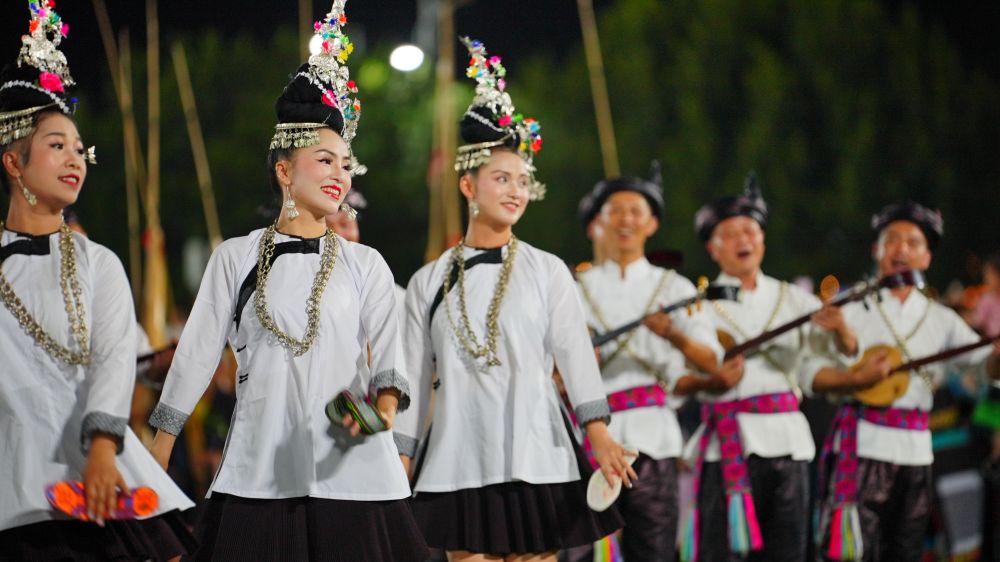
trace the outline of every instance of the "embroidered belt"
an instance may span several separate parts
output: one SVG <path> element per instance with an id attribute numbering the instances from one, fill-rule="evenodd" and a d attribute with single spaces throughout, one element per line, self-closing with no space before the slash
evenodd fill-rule
<path id="1" fill-rule="evenodd" d="M 779 393 L 754 396 L 739 400 L 703 404 L 701 414 L 704 430 L 699 442 L 694 475 L 694 504 L 686 524 L 681 544 L 681 559 L 687 562 L 695 562 L 698 557 L 699 523 L 698 494 L 706 450 L 713 435 L 718 435 L 722 471 L 727 501 L 729 551 L 745 556 L 751 550 L 759 550 L 764 546 L 753 502 L 746 461 L 743 456 L 742 445 L 740 441 L 737 413 L 757 413 L 768 414 L 794 412 L 800 408 L 794 392 Z"/>
<path id="2" fill-rule="evenodd" d="M 633 409 L 649 407 L 662 407 L 666 405 L 667 391 L 660 385 L 655 384 L 646 386 L 635 387 L 608 394 L 607 399 L 611 412 L 614 413 Z M 599 469 L 599 465 L 593 455 L 590 441 L 584 436 L 583 447 L 590 465 L 595 470 Z"/>
<path id="3" fill-rule="evenodd" d="M 827 459 L 832 455 L 835 441 L 839 443 L 833 475 L 834 489 L 834 508 L 831 515 L 830 538 L 827 555 L 834 560 L 860 560 L 863 555 L 863 548 L 858 507 L 857 457 L 857 432 L 859 419 L 884 427 L 917 431 L 927 430 L 929 426 L 929 413 L 917 409 L 875 408 L 857 404 L 849 403 L 841 406 L 833 420 L 832 429 L 824 444 L 821 456 L 819 481 L 821 494 L 826 493 Z"/>

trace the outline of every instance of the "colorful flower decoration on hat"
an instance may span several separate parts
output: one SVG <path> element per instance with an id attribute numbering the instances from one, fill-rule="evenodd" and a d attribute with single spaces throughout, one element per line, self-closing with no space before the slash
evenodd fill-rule
<path id="1" fill-rule="evenodd" d="M 329 13 L 321 20 L 314 23 L 314 34 L 322 39 L 320 52 L 309 57 L 309 70 L 303 74 L 323 92 L 323 102 L 338 109 L 344 118 L 344 128 L 341 135 L 349 147 L 356 134 L 358 122 L 361 115 L 361 101 L 352 95 L 359 93 L 355 81 L 350 79 L 349 70 L 346 63 L 350 55 L 354 50 L 354 45 L 343 30 L 347 23 L 347 17 L 344 11 L 346 0 L 335 0 Z"/>
<path id="2" fill-rule="evenodd" d="M 69 25 L 64 22 L 56 11 L 54 0 L 29 0 L 28 4 L 31 15 L 29 26 L 29 34 L 22 36 L 22 45 L 17 62 L 17 66 L 30 65 L 40 71 L 38 86 L 49 92 L 64 93 L 66 87 L 74 85 L 65 56 L 58 48 L 62 40 L 69 32 Z"/>
<path id="3" fill-rule="evenodd" d="M 507 70 L 503 65 L 501 57 L 488 55 L 485 46 L 481 41 L 462 36 L 461 41 L 467 47 L 470 57 L 466 75 L 476 81 L 475 95 L 464 117 L 473 119 L 499 133 L 505 133 L 502 139 L 495 142 L 479 143 L 460 147 L 456 168 L 461 171 L 477 168 L 489 159 L 490 148 L 499 146 L 509 139 L 516 140 L 514 146 L 528 165 L 529 171 L 534 175 L 533 157 L 542 149 L 542 138 L 538 121 L 518 114 L 507 90 L 506 76 Z M 544 198 L 545 185 L 533 180 L 530 199 L 537 200 Z M 490 119 L 477 112 L 477 108 L 487 108 L 495 119 Z"/>

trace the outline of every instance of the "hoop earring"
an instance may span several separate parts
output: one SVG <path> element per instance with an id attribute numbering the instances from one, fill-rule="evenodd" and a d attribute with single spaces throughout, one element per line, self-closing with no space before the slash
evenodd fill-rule
<path id="1" fill-rule="evenodd" d="M 16 176 L 15 179 L 19 186 L 21 190 L 24 197 L 27 201 L 30 206 L 37 206 L 37 199 L 35 195 L 31 193 L 28 189 L 23 183 L 20 176 Z"/>
<path id="2" fill-rule="evenodd" d="M 284 205 L 286 211 L 286 215 L 289 221 L 294 221 L 298 217 L 300 213 L 296 210 L 296 204 L 290 193 L 289 189 L 286 185 L 285 190 L 287 199 Z"/>
<path id="3" fill-rule="evenodd" d="M 468 203 L 468 207 L 470 219 L 474 220 L 479 217 L 480 211 L 480 207 L 476 201 L 470 200 Z"/>

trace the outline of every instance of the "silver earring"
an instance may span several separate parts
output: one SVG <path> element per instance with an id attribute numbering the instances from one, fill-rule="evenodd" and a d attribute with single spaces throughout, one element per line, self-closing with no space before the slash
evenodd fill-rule
<path id="1" fill-rule="evenodd" d="M 87 149 L 84 157 L 87 163 L 91 165 L 97 165 L 96 152 L 96 146 L 92 146 Z"/>
<path id="2" fill-rule="evenodd" d="M 469 215 L 471 219 L 475 219 L 479 216 L 480 212 L 480 208 L 477 202 L 470 200 L 468 203 Z"/>
<path id="3" fill-rule="evenodd" d="M 19 175 L 15 178 L 19 186 L 22 191 L 24 197 L 31 206 L 37 206 L 37 199 L 28 189 L 23 183 Z"/>
<path id="4" fill-rule="evenodd" d="M 298 217 L 300 213 L 296 210 L 296 204 L 289 191 L 286 186 L 286 191 L 287 199 L 284 205 L 286 211 L 286 215 L 289 221 L 294 221 Z"/>
<path id="5" fill-rule="evenodd" d="M 345 202 L 340 205 L 339 210 L 347 215 L 350 220 L 355 221 L 357 220 L 357 211 Z"/>

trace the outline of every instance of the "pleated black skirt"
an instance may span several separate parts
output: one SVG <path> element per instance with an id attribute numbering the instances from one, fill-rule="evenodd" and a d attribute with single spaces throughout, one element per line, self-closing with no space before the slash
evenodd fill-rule
<path id="1" fill-rule="evenodd" d="M 413 512 L 428 544 L 434 548 L 497 555 L 543 553 L 589 544 L 614 532 L 624 526 L 624 520 L 614 506 L 603 512 L 594 512 L 586 503 L 586 488 L 593 470 L 564 418 L 582 479 L 572 482 L 549 484 L 534 484 L 518 481 L 441 493 L 418 492 L 413 499 Z"/>
<path id="2" fill-rule="evenodd" d="M 426 562 L 429 552 L 412 516 L 407 500 L 379 501 L 349 501 L 305 497 L 284 499 L 251 499 L 214 492 L 207 502 L 195 532 L 200 548 L 184 560 L 194 561 L 216 561 L 307 562 L 311 561 L 336 562 Z"/>
<path id="3" fill-rule="evenodd" d="M 186 526 L 179 512 L 174 511 L 145 520 L 108 521 L 103 528 L 93 523 L 71 520 L 46 521 L 14 528 L 0 532 L 0 562 L 101 562 L 166 561 L 176 556 L 195 551 L 197 544 L 193 536 Z"/>

